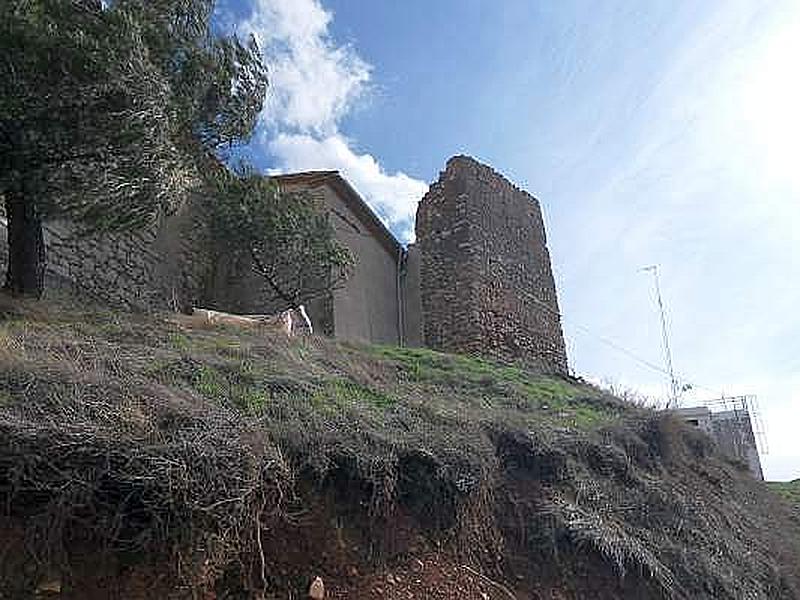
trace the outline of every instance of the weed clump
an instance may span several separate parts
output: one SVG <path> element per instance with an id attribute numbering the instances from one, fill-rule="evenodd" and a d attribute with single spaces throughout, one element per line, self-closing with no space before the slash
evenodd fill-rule
<path id="1" fill-rule="evenodd" d="M 0 346 L 0 528 L 16 531 L 21 541 L 17 559 L 36 566 L 15 579 L 8 554 L 0 556 L 0 589 L 24 595 L 47 573 L 79 572 L 75 557 L 88 547 L 99 562 L 168 565 L 180 597 L 223 587 L 246 595 L 298 591 L 305 584 L 295 569 L 322 568 L 335 556 L 360 564 L 378 564 L 432 543 L 489 573 L 534 589 L 545 580 L 580 598 L 585 580 L 602 581 L 597 598 L 792 598 L 797 580 L 798 548 L 774 531 L 785 510 L 745 473 L 719 455 L 711 442 L 668 416 L 631 406 L 577 381 L 545 377 L 522 368 L 424 350 L 358 346 L 314 338 L 288 339 L 260 330 L 195 329 L 165 316 L 124 316 L 73 309 L 33 315 L 22 308 L 3 324 Z"/>

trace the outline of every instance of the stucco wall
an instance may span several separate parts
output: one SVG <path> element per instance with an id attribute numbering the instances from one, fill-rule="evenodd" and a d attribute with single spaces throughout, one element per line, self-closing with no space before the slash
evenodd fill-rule
<path id="1" fill-rule="evenodd" d="M 399 299 L 398 256 L 390 252 L 359 219 L 339 195 L 326 185 L 324 189 L 326 204 L 331 212 L 331 221 L 337 239 L 351 251 L 355 265 L 351 276 L 340 289 L 335 290 L 333 295 L 334 333 L 337 338 L 358 341 L 387 344 L 400 344 L 400 308 Z"/>
<path id="2" fill-rule="evenodd" d="M 275 293 L 262 276 L 253 271 L 251 255 L 240 248 L 216 245 L 216 242 L 209 242 L 210 249 L 209 266 L 201 301 L 202 306 L 217 310 L 239 314 L 275 314 L 289 308 L 286 302 L 275 297 Z M 332 297 L 324 296 L 304 301 L 304 305 L 315 329 L 315 333 L 334 335 L 334 330 Z M 311 194 L 324 206 L 325 194 L 321 187 L 302 190 Z"/>
<path id="3" fill-rule="evenodd" d="M 568 369 L 556 294 L 540 207 L 535 198 L 518 189 L 492 169 L 468 157 L 451 158 L 445 170 L 420 203 L 417 214 L 416 233 L 421 256 L 421 294 L 425 346 L 449 351 L 478 354 L 498 359 L 525 362 L 545 371 L 563 373 Z"/>
<path id="4" fill-rule="evenodd" d="M 217 310 L 241 314 L 270 314 L 287 308 L 285 301 L 272 300 L 274 293 L 262 277 L 253 272 L 251 256 L 241 249 L 228 247 L 217 247 L 213 256 L 210 272 L 203 298 L 203 306 Z"/>
<path id="5" fill-rule="evenodd" d="M 418 245 L 410 244 L 407 249 L 402 276 L 403 345 L 410 347 L 421 347 L 423 343 L 423 319 L 420 290 L 420 255 Z"/>
<path id="6" fill-rule="evenodd" d="M 676 414 L 688 423 L 702 430 L 713 438 L 721 451 L 731 457 L 738 458 L 746 463 L 752 475 L 759 480 L 763 480 L 763 474 L 757 442 L 753 428 L 750 410 L 743 405 L 735 410 L 713 411 L 707 406 L 683 408 L 676 410 Z M 736 403 L 739 399 L 732 399 L 731 403 Z"/>
<path id="7" fill-rule="evenodd" d="M 712 414 L 711 425 L 711 432 L 721 449 L 730 456 L 738 457 L 746 463 L 750 471 L 757 479 L 764 480 L 756 441 L 749 412 L 741 412 L 727 411 Z"/>
<path id="8" fill-rule="evenodd" d="M 342 286 L 333 291 L 331 297 L 305 303 L 316 331 L 345 340 L 389 344 L 399 344 L 398 257 L 382 243 L 364 221 L 323 177 L 311 178 L 312 184 L 304 181 L 281 181 L 280 185 L 287 192 L 300 191 L 314 196 L 328 211 L 336 239 L 351 251 L 355 264 L 351 275 Z M 266 301 L 272 294 L 262 278 L 251 271 L 248 255 L 238 255 L 234 248 L 218 256 L 206 295 L 206 304 L 213 308 L 244 314 L 273 313 L 287 308 L 278 301 Z"/>

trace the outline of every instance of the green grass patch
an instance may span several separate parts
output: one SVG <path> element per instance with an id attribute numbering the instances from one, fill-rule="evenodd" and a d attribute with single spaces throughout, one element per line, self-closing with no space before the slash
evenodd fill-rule
<path id="1" fill-rule="evenodd" d="M 227 396 L 230 385 L 227 377 L 219 370 L 213 367 L 206 365 L 200 365 L 196 373 L 196 378 L 193 383 L 198 392 L 207 397 L 213 399 L 221 399 Z"/>
<path id="2" fill-rule="evenodd" d="M 800 511 L 800 479 L 788 482 L 768 482 L 767 484 L 770 489 L 777 494 L 794 505 Z"/>
<path id="3" fill-rule="evenodd" d="M 363 406 L 384 410 L 395 404 L 395 400 L 386 394 L 349 380 L 341 378 L 332 378 L 324 381 L 321 386 L 311 395 L 311 402 L 316 408 L 325 409 L 335 408 L 339 409 Z"/>
<path id="4" fill-rule="evenodd" d="M 173 332 L 168 335 L 168 343 L 170 347 L 181 352 L 187 352 L 191 347 L 191 343 L 189 338 L 185 334 L 178 332 Z"/>
<path id="5" fill-rule="evenodd" d="M 258 412 L 270 398 L 269 392 L 260 384 L 259 375 L 251 362 L 247 361 L 215 366 L 205 364 L 200 365 L 193 381 L 194 388 L 204 396 L 215 401 L 230 404 L 247 412 Z"/>
<path id="6" fill-rule="evenodd" d="M 582 429 L 589 429 L 597 427 L 608 422 L 612 417 L 608 412 L 601 410 L 594 406 L 588 403 L 583 403 L 575 406 L 571 406 L 567 411 L 569 418 L 575 426 Z"/>
<path id="7" fill-rule="evenodd" d="M 383 360 L 391 361 L 401 370 L 401 378 L 425 386 L 447 386 L 457 389 L 461 398 L 478 400 L 482 407 L 514 408 L 526 411 L 541 411 L 542 417 L 567 425 L 583 428 L 593 428 L 605 423 L 613 416 L 607 407 L 595 402 L 599 392 L 586 386 L 577 385 L 556 377 L 544 376 L 530 372 L 522 367 L 499 364 L 474 356 L 452 355 L 421 348 L 405 348 L 386 346 L 368 346 L 366 352 Z"/>
<path id="8" fill-rule="evenodd" d="M 577 393 L 576 387 L 565 381 L 533 374 L 520 367 L 500 364 L 472 356 L 446 354 L 422 348 L 405 348 L 386 346 L 367 346 L 366 351 L 378 357 L 393 361 L 411 381 L 420 382 L 449 383 L 455 385 L 485 386 L 499 383 L 525 386 L 530 395 L 543 398 L 571 396 Z"/>
<path id="9" fill-rule="evenodd" d="M 181 358 L 156 360 L 145 374 L 166 385 L 187 384 L 203 397 L 215 403 L 231 405 L 249 413 L 258 413 L 271 398 L 270 392 L 262 382 L 260 373 L 251 361 L 239 361 L 219 364 L 202 362 L 193 357 L 184 354 Z"/>
<path id="10" fill-rule="evenodd" d="M 187 341 L 187 350 L 198 353 L 207 353 L 227 358 L 240 358 L 246 355 L 249 347 L 248 343 L 244 341 L 242 337 L 238 337 L 227 334 L 218 334 L 215 332 L 204 332 L 199 334 L 195 334 L 191 336 L 185 336 Z"/>

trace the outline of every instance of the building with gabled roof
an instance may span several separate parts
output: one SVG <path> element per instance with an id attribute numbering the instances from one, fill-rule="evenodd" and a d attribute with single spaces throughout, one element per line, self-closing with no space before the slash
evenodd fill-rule
<path id="1" fill-rule="evenodd" d="M 345 340 L 401 346 L 424 346 L 444 351 L 482 355 L 506 362 L 523 362 L 544 372 L 567 373 L 567 361 L 556 294 L 539 201 L 489 167 L 465 156 L 450 158 L 445 169 L 420 202 L 416 222 L 417 243 L 404 247 L 340 172 L 328 170 L 277 175 L 270 178 L 286 193 L 301 192 L 312 196 L 328 216 L 337 240 L 351 252 L 354 262 L 352 273 L 342 286 L 321 297 L 303 302 L 317 332 Z M 216 244 L 208 234 L 210 225 L 202 210 L 188 210 L 169 217 L 150 230 L 130 234 L 85 238 L 71 236 L 69 224 L 56 224 L 46 229 L 51 279 L 112 304 L 138 308 L 165 307 L 180 309 L 195 306 L 242 314 L 271 314 L 289 308 L 274 299 L 266 281 L 254 271 L 250 254 Z M 209 168 L 225 168 L 214 160 Z"/>
<path id="2" fill-rule="evenodd" d="M 336 171 L 309 171 L 275 176 L 271 178 L 285 193 L 302 192 L 310 195 L 327 211 L 336 239 L 351 252 L 355 265 L 350 277 L 328 297 L 308 301 L 306 308 L 317 331 L 343 339 L 384 344 L 403 345 L 407 343 L 403 322 L 404 282 L 403 275 L 407 251 L 352 186 Z M 216 266 L 211 285 L 206 291 L 205 303 L 215 308 L 244 314 L 267 313 L 286 308 L 264 300 L 271 295 L 265 292 L 263 281 L 245 264 L 233 264 L 223 256 Z"/>

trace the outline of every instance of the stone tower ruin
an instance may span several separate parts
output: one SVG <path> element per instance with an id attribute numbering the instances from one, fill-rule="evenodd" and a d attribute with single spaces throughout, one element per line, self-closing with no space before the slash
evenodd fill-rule
<path id="1" fill-rule="evenodd" d="M 341 174 L 330 170 L 295 173 L 273 177 L 283 193 L 308 193 L 326 211 L 336 240 L 352 253 L 355 269 L 348 281 L 325 298 L 305 301 L 317 331 L 350 341 L 414 347 L 425 346 L 450 352 L 482 355 L 505 362 L 523 362 L 543 372 L 567 373 L 567 363 L 556 294 L 539 203 L 490 168 L 466 156 L 450 158 L 444 171 L 419 204 L 416 227 L 417 243 L 405 248 Z M 44 227 L 49 250 L 48 285 L 66 288 L 108 304 L 139 309 L 190 309 L 195 307 L 249 314 L 271 314 L 279 309 L 262 279 L 254 276 L 246 253 L 215 238 L 200 196 L 181 211 L 143 231 L 83 238 L 74 237 L 74 224 L 53 221 Z M 6 263 L 6 225 L 0 202 L 0 269 Z"/>
<path id="2" fill-rule="evenodd" d="M 506 361 L 520 361 L 550 373 L 566 373 L 568 368 L 555 287 L 540 206 L 535 198 L 516 187 L 491 168 L 465 156 L 456 156 L 448 161 L 446 168 L 421 201 L 417 211 L 416 233 L 420 259 L 420 284 L 423 345 L 443 351 L 476 354 Z"/>

